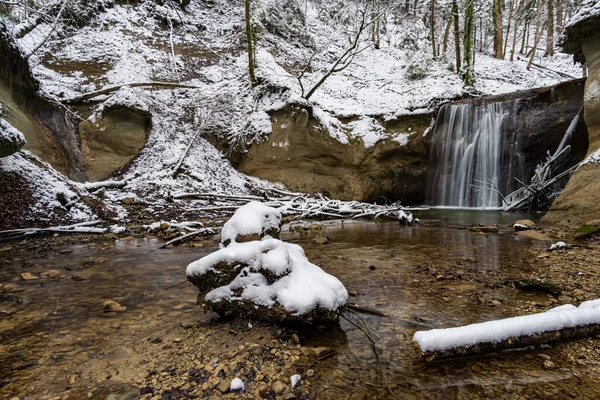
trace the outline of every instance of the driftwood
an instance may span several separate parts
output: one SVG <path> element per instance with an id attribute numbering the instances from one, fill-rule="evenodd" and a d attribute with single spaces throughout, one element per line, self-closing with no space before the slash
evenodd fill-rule
<path id="1" fill-rule="evenodd" d="M 0 231 L 0 241 L 6 241 L 19 239 L 42 235 L 46 233 L 57 233 L 80 234 L 103 234 L 109 231 L 105 228 L 93 228 L 91 227 L 100 223 L 103 221 L 93 221 L 89 222 L 85 222 L 66 226 L 57 226 L 45 228 L 33 228 L 17 229 Z"/>
<path id="2" fill-rule="evenodd" d="M 556 342 L 587 337 L 600 334 L 600 324 L 589 324 L 580 326 L 565 328 L 559 330 L 549 331 L 527 336 L 514 337 L 494 343 L 490 342 L 480 343 L 470 346 L 464 346 L 428 352 L 423 352 L 419 350 L 424 361 L 429 362 L 436 360 L 461 357 L 473 356 L 497 352 L 509 349 L 520 348 Z"/>
<path id="3" fill-rule="evenodd" d="M 187 239 L 200 235 L 210 235 L 215 233 L 212 228 L 203 228 L 196 230 L 184 235 L 171 240 L 168 242 L 159 247 L 159 249 L 162 249 L 167 247 L 173 245 L 180 243 Z"/>
<path id="4" fill-rule="evenodd" d="M 139 87 L 150 86 L 169 89 L 174 88 L 180 88 L 199 89 L 199 86 L 182 84 L 178 83 L 155 81 L 150 82 L 143 82 L 131 83 L 106 87 L 98 90 L 87 93 L 80 96 L 69 99 L 64 100 L 63 103 L 70 104 L 77 104 L 101 95 L 106 95 L 114 92 L 124 87 Z"/>
<path id="5" fill-rule="evenodd" d="M 511 193 L 503 197 L 503 211 L 512 211 L 522 209 L 526 206 L 534 204 L 540 199 L 546 203 L 550 203 L 552 198 L 556 195 L 556 191 L 553 191 L 554 186 L 562 179 L 573 172 L 577 167 L 577 165 L 567 169 L 554 176 L 551 175 L 562 167 L 561 166 L 570 153 L 571 147 L 568 143 L 578 124 L 583 108 L 583 106 L 572 120 L 561 141 L 556 151 L 552 154 L 548 153 L 547 159 L 536 167 L 535 172 L 529 184 L 524 183 L 518 180 L 522 187 Z"/>

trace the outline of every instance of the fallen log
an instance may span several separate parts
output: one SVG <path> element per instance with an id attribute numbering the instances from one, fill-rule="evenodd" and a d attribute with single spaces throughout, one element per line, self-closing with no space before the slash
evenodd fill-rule
<path id="1" fill-rule="evenodd" d="M 578 307 L 571 305 L 560 306 L 543 313 L 522 316 L 445 329 L 437 329 L 416 332 L 413 339 L 424 361 L 429 362 L 436 360 L 485 354 L 497 352 L 509 349 L 526 347 L 592 336 L 600 333 L 600 299 L 584 302 Z"/>
<path id="2" fill-rule="evenodd" d="M 63 103 L 68 104 L 77 104 L 81 103 L 85 101 L 101 95 L 106 95 L 116 91 L 124 87 L 140 87 L 149 86 L 170 89 L 177 88 L 200 89 L 201 87 L 193 85 L 189 85 L 177 83 L 169 82 L 153 81 L 151 82 L 141 82 L 124 84 L 111 86 L 107 87 L 94 91 L 69 99 L 64 100 Z"/>
<path id="3" fill-rule="evenodd" d="M 592 336 L 600 334 L 600 324 L 592 324 L 588 325 L 566 328 L 559 330 L 549 331 L 536 334 L 518 337 L 514 337 L 498 342 L 492 342 L 480 343 L 470 346 L 463 346 L 441 350 L 421 352 L 421 356 L 424 361 L 429 362 L 437 360 L 481 355 L 486 354 L 499 352 L 504 350 L 527 347 Z"/>

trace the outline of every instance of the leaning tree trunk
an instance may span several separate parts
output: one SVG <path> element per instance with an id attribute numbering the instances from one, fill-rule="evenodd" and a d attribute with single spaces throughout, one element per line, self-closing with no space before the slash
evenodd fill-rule
<path id="1" fill-rule="evenodd" d="M 512 14 L 515 7 L 514 1 L 511 1 L 510 5 L 509 6 L 508 25 L 505 37 L 504 45 L 502 53 L 502 59 L 506 58 L 506 53 L 510 36 L 511 25 L 512 21 Z"/>
<path id="2" fill-rule="evenodd" d="M 527 67 L 528 71 L 531 67 L 535 58 L 536 52 L 537 47 L 541 36 L 541 17 L 543 5 L 543 0 L 538 0 L 537 16 L 536 21 L 536 28 L 534 42 L 529 61 Z"/>
<path id="3" fill-rule="evenodd" d="M 442 54 L 446 54 L 447 53 L 448 41 L 453 18 L 452 17 L 452 13 L 450 13 L 446 24 L 446 28 L 445 28 L 443 41 Z"/>

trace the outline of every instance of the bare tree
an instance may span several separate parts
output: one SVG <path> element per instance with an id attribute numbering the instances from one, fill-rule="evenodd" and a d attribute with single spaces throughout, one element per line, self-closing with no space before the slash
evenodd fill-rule
<path id="1" fill-rule="evenodd" d="M 430 9 L 430 30 L 432 47 L 432 51 L 433 57 L 437 57 L 436 50 L 435 29 L 435 0 L 431 0 Z"/>
<path id="2" fill-rule="evenodd" d="M 315 52 L 302 69 L 297 77 L 302 92 L 302 96 L 305 100 L 309 100 L 310 98 L 321 85 L 333 74 L 342 71 L 348 67 L 359 53 L 374 45 L 374 42 L 362 48 L 359 48 L 360 41 L 363 34 L 376 20 L 382 16 L 383 12 L 373 14 L 369 14 L 364 11 L 360 11 L 361 16 L 359 25 L 350 42 L 350 46 L 339 56 L 329 69 L 313 86 L 306 94 L 302 79 L 310 67 L 310 63 L 316 54 Z"/>
<path id="3" fill-rule="evenodd" d="M 461 69 L 461 59 L 460 40 L 459 17 L 457 1 L 453 0 L 452 2 L 451 13 L 453 17 L 454 23 L 454 35 L 455 47 L 456 69 L 457 73 L 459 73 Z"/>
<path id="4" fill-rule="evenodd" d="M 463 76 L 463 80 L 466 86 L 473 86 L 475 82 L 473 67 L 474 37 L 474 0 L 466 0 L 465 18 L 464 39 L 464 44 L 465 54 L 464 58 L 465 66 L 465 70 Z"/>
<path id="5" fill-rule="evenodd" d="M 514 15 L 514 22 L 513 41 L 511 51 L 510 62 L 514 61 L 514 57 L 516 45 L 517 38 L 518 22 L 518 18 L 521 5 L 522 1 L 516 0 L 516 9 Z M 507 36 L 507 41 L 508 39 L 508 34 Z"/>
<path id="6" fill-rule="evenodd" d="M 538 0 L 537 5 L 537 11 L 536 26 L 534 42 L 531 52 L 530 59 L 528 63 L 527 67 L 528 71 L 531 67 L 535 58 L 536 52 L 537 47 L 541 36 L 541 19 L 543 4 L 543 0 Z"/>
<path id="7" fill-rule="evenodd" d="M 554 55 L 554 32 L 555 28 L 554 23 L 554 0 L 548 0 L 547 7 L 548 16 L 547 17 L 547 34 L 546 47 L 546 51 L 545 55 L 550 56 Z"/>

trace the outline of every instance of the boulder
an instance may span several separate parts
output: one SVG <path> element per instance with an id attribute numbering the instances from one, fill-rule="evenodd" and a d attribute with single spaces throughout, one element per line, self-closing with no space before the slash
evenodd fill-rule
<path id="1" fill-rule="evenodd" d="M 25 136 L 20 132 L 7 122 L 0 118 L 0 158 L 9 156 L 19 151 L 26 143 Z"/>
<path id="2" fill-rule="evenodd" d="M 532 230 L 528 230 L 524 231 L 519 231 L 518 234 L 519 237 L 525 238 L 533 240 L 544 241 L 552 241 L 552 239 L 542 233 L 538 231 Z"/>
<path id="3" fill-rule="evenodd" d="M 336 278 L 328 274 L 307 259 L 301 247 L 273 238 L 269 233 L 278 232 L 281 215 L 277 210 L 258 203 L 252 203 L 239 209 L 225 225 L 222 230 L 222 242 L 224 246 L 219 250 L 189 265 L 186 271 L 187 278 L 199 289 L 198 302 L 222 316 L 239 316 L 270 321 L 299 321 L 311 324 L 316 321 L 336 321 L 341 307 L 347 302 L 348 294 L 342 283 Z M 257 240 L 245 241 L 249 235 L 255 235 Z"/>
<path id="4" fill-rule="evenodd" d="M 473 232 L 482 233 L 498 233 L 499 229 L 497 225 L 491 225 L 489 226 L 473 226 L 469 228 L 469 231 Z"/>

